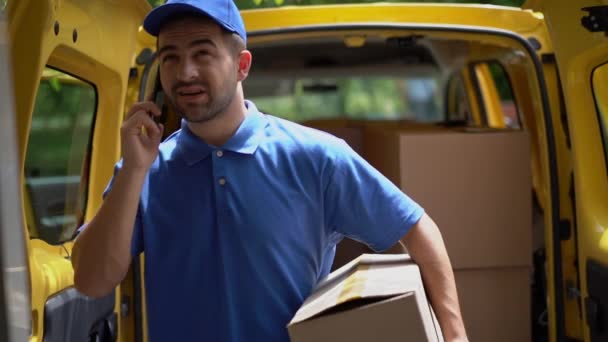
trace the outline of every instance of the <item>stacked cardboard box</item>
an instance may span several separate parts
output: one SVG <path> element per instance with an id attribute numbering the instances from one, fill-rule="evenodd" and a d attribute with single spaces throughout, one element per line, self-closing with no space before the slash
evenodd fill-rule
<path id="1" fill-rule="evenodd" d="M 365 130 L 363 156 L 386 175 L 406 193 L 422 205 L 441 230 L 454 270 L 466 327 L 471 341 L 530 341 L 530 284 L 532 253 L 531 238 L 532 207 L 529 138 L 524 131 L 456 130 L 389 130 L 373 128 Z"/>

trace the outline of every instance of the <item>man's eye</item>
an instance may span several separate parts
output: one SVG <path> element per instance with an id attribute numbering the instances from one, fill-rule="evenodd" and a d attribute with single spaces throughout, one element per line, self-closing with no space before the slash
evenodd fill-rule
<path id="1" fill-rule="evenodd" d="M 206 56 L 210 54 L 209 53 L 207 50 L 200 50 L 195 53 L 195 56 L 200 57 Z"/>
<path id="2" fill-rule="evenodd" d="M 175 55 L 166 55 L 162 57 L 161 61 L 164 63 L 168 62 L 173 61 L 177 58 Z"/>

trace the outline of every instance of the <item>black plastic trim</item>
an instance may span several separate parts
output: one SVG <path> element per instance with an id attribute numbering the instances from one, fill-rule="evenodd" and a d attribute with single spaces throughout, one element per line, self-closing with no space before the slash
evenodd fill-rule
<path id="1" fill-rule="evenodd" d="M 556 57 L 554 53 L 545 53 L 541 55 L 541 60 L 543 64 L 546 63 L 556 63 Z"/>
<path id="2" fill-rule="evenodd" d="M 581 17 L 581 25 L 586 29 L 591 32 L 604 32 L 608 34 L 608 5 L 600 5 L 596 6 L 583 7 L 581 10 L 588 12 L 588 15 Z"/>
<path id="3" fill-rule="evenodd" d="M 101 298 L 93 298 L 87 297 L 79 293 L 75 288 L 71 287 L 66 289 L 51 297 L 46 301 L 44 312 L 44 333 L 43 342 L 88 341 L 89 341 L 91 336 L 97 336 L 104 337 L 99 341 L 112 341 L 115 336 L 108 336 L 109 333 L 104 330 L 115 321 L 114 305 L 115 307 L 115 291 Z M 116 331 L 110 333 L 110 335 L 115 335 Z"/>
<path id="4" fill-rule="evenodd" d="M 556 331 L 556 340 L 560 342 L 565 340 L 564 324 L 565 326 L 563 290 L 564 292 L 561 249 L 561 242 L 558 229 L 560 217 L 559 187 L 557 171 L 557 161 L 554 131 L 554 127 L 547 93 L 547 89 L 541 62 L 533 47 L 527 39 L 511 31 L 458 25 L 436 25 L 384 24 L 352 23 L 354 24 L 297 26 L 296 27 L 262 30 L 247 32 L 250 38 L 270 35 L 322 31 L 375 30 L 384 30 L 388 29 L 403 30 L 445 31 L 493 35 L 497 35 L 517 41 L 525 48 L 532 60 L 537 74 L 537 80 L 541 95 L 547 142 L 547 147 L 550 178 L 550 195 L 552 206 L 551 219 L 553 230 L 553 239 L 552 243 L 554 259 L 554 276 L 552 280 L 556 288 L 554 301 L 556 313 L 555 327 Z"/>
<path id="5" fill-rule="evenodd" d="M 594 104 L 596 109 L 596 113 L 599 124 L 601 134 L 603 151 L 604 151 L 604 157 L 605 167 L 608 177 L 608 141 L 606 140 L 608 136 L 608 129 L 601 115 L 601 111 L 599 107 L 598 100 L 598 95 L 595 90 L 593 83 L 593 76 L 597 69 L 608 65 L 608 62 L 599 65 L 594 68 L 591 73 L 590 85 L 594 99 Z"/>
<path id="6" fill-rule="evenodd" d="M 571 240 L 570 239 L 572 235 L 571 230 L 571 224 L 570 220 L 565 219 L 561 219 L 563 220 L 560 220 L 560 239 L 563 241 Z"/>
<path id="7" fill-rule="evenodd" d="M 587 321 L 590 331 L 591 342 L 607 341 L 608 337 L 608 293 L 606 289 L 608 285 L 608 266 L 592 259 L 586 260 L 587 270 L 586 278 L 587 276 L 588 297 L 585 298 L 585 308 L 587 316 Z"/>

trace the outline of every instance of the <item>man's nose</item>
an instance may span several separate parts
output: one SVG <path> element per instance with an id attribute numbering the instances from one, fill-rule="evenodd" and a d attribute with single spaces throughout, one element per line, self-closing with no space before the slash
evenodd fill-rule
<path id="1" fill-rule="evenodd" d="M 180 67 L 178 70 L 177 74 L 177 78 L 181 81 L 185 81 L 185 82 L 194 80 L 197 78 L 198 74 L 198 70 L 197 66 L 193 61 L 189 59 L 185 59 L 180 65 Z"/>

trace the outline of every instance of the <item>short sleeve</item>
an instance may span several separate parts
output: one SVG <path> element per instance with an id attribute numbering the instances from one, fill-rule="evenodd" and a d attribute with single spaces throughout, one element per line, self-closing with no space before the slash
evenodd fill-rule
<path id="1" fill-rule="evenodd" d="M 411 227 L 419 221 L 424 212 L 423 208 L 406 195 L 395 185 L 348 146 L 345 142 L 341 141 L 336 150 L 332 153 L 328 168 L 324 202 L 327 224 L 336 232 L 342 235 L 366 244 L 376 251 L 382 251 L 389 248 L 408 232 Z"/>
<path id="2" fill-rule="evenodd" d="M 143 234 L 143 226 L 141 214 L 141 201 L 138 205 L 138 209 L 135 220 L 133 233 L 132 237 L 131 248 L 131 254 L 133 257 L 137 256 L 144 251 Z M 115 164 L 113 177 L 110 180 L 104 191 L 102 196 L 105 199 L 107 195 L 110 191 L 114 180 L 117 174 L 120 170 L 122 166 L 122 159 Z M 85 229 L 87 225 L 85 224 L 79 228 L 77 232 L 79 233 Z"/>

